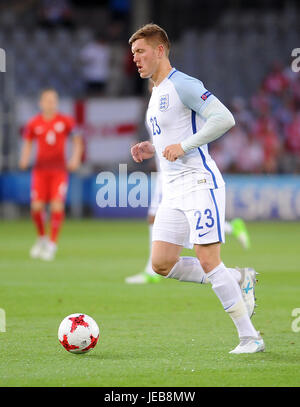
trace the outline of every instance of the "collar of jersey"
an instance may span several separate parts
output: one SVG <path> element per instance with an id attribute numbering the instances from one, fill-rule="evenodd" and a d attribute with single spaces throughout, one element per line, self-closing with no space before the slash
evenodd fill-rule
<path id="1" fill-rule="evenodd" d="M 175 67 L 173 67 L 169 72 L 168 74 L 159 85 L 154 88 L 158 88 L 162 86 L 173 74 L 173 73 L 177 71 Z"/>
<path id="2" fill-rule="evenodd" d="M 175 67 L 173 67 L 169 73 L 167 77 L 167 79 L 171 79 L 170 78 L 173 74 L 174 73 L 177 71 Z"/>

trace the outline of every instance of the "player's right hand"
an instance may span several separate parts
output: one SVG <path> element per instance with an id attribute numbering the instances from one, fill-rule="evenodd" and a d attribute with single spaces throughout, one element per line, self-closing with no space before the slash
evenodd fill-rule
<path id="1" fill-rule="evenodd" d="M 155 153 L 155 149 L 153 145 L 148 141 L 143 141 L 145 142 L 138 143 L 134 145 L 131 149 L 131 154 L 135 162 L 140 163 L 145 159 L 149 159 L 153 157 Z"/>
<path id="2" fill-rule="evenodd" d="M 28 163 L 22 160 L 20 160 L 19 165 L 19 169 L 23 171 L 27 170 L 28 168 Z"/>

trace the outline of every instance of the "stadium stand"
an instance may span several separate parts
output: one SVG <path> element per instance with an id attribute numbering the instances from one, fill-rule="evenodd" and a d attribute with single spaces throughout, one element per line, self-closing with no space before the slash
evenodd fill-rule
<path id="1" fill-rule="evenodd" d="M 237 126 L 226 139 L 222 139 L 213 145 L 211 149 L 223 171 L 234 172 L 299 172 L 298 148 L 293 141 L 298 137 L 297 128 L 300 104 L 299 100 L 300 86 L 299 74 L 293 74 L 290 68 L 292 49 L 297 46 L 297 41 L 300 36 L 299 9 L 292 2 L 282 9 L 251 10 L 229 9 L 220 14 L 212 26 L 198 27 L 194 25 L 181 27 L 180 33 L 174 42 L 172 59 L 174 66 L 202 79 L 208 89 L 217 94 L 227 105 L 232 107 L 237 117 L 247 117 L 246 123 L 237 121 Z M 17 96 L 34 97 L 44 86 L 54 86 L 64 97 L 81 98 L 86 96 L 79 54 L 85 45 L 91 41 L 100 22 L 109 39 L 109 45 L 111 49 L 111 64 L 107 87 L 105 93 L 105 97 L 143 96 L 145 88 L 137 85 L 133 78 L 135 74 L 128 63 L 128 27 L 124 28 L 124 21 L 128 22 L 126 11 L 116 12 L 103 7 L 83 11 L 78 4 L 69 5 L 72 10 L 72 24 L 67 26 L 60 24 L 50 28 L 41 23 L 40 14 L 31 12 L 36 7 L 37 1 L 27 1 L 22 9 L 3 8 L 0 14 L 0 46 L 6 49 L 9 57 L 13 59 L 15 90 Z M 250 162 L 250 154 L 245 154 L 246 163 L 236 162 L 234 157 L 227 157 L 229 141 L 241 134 L 240 147 L 253 150 L 254 161 Z M 282 89 L 274 89 L 281 80 Z M 185 47 L 186 41 L 193 46 Z M 263 100 L 265 111 L 261 111 Z"/>

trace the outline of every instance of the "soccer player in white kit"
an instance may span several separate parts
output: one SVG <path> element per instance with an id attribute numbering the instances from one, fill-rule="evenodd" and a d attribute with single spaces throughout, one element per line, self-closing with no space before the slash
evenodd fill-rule
<path id="1" fill-rule="evenodd" d="M 132 157 L 137 163 L 153 157 L 156 152 L 159 159 L 162 179 L 162 200 L 158 209 L 153 227 L 152 267 L 155 272 L 167 278 L 172 278 L 182 281 L 201 283 L 206 279 L 212 284 L 212 288 L 222 304 L 224 309 L 231 317 L 237 329 L 240 340 L 239 345 L 230 353 L 255 353 L 265 349 L 263 340 L 252 324 L 239 283 L 244 276 L 236 269 L 228 270 L 221 260 L 220 248 L 224 238 L 225 204 L 225 184 L 221 174 L 214 161 L 209 155 L 207 144 L 221 136 L 235 124 L 233 116 L 225 106 L 203 86 L 202 82 L 172 68 L 168 57 L 170 45 L 166 31 L 154 24 L 147 24 L 131 36 L 129 43 L 141 78 L 151 78 L 154 84 L 146 116 L 147 125 L 152 133 L 153 143 L 146 141 L 137 144 L 131 148 Z M 180 253 L 187 239 L 194 244 L 196 257 L 180 257 Z M 248 283 L 244 289 L 247 294 L 254 291 L 255 271 L 254 278 L 247 273 Z"/>

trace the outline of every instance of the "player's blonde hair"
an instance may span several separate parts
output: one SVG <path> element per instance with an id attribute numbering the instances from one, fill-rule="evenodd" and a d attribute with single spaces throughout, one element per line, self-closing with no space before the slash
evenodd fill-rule
<path id="1" fill-rule="evenodd" d="M 144 39 L 149 43 L 152 45 L 156 46 L 162 44 L 164 45 L 166 55 L 168 56 L 169 55 L 170 47 L 170 42 L 167 34 L 166 31 L 156 24 L 150 23 L 143 26 L 139 29 L 130 37 L 129 42 L 128 40 L 130 47 L 136 40 L 140 39 Z"/>

